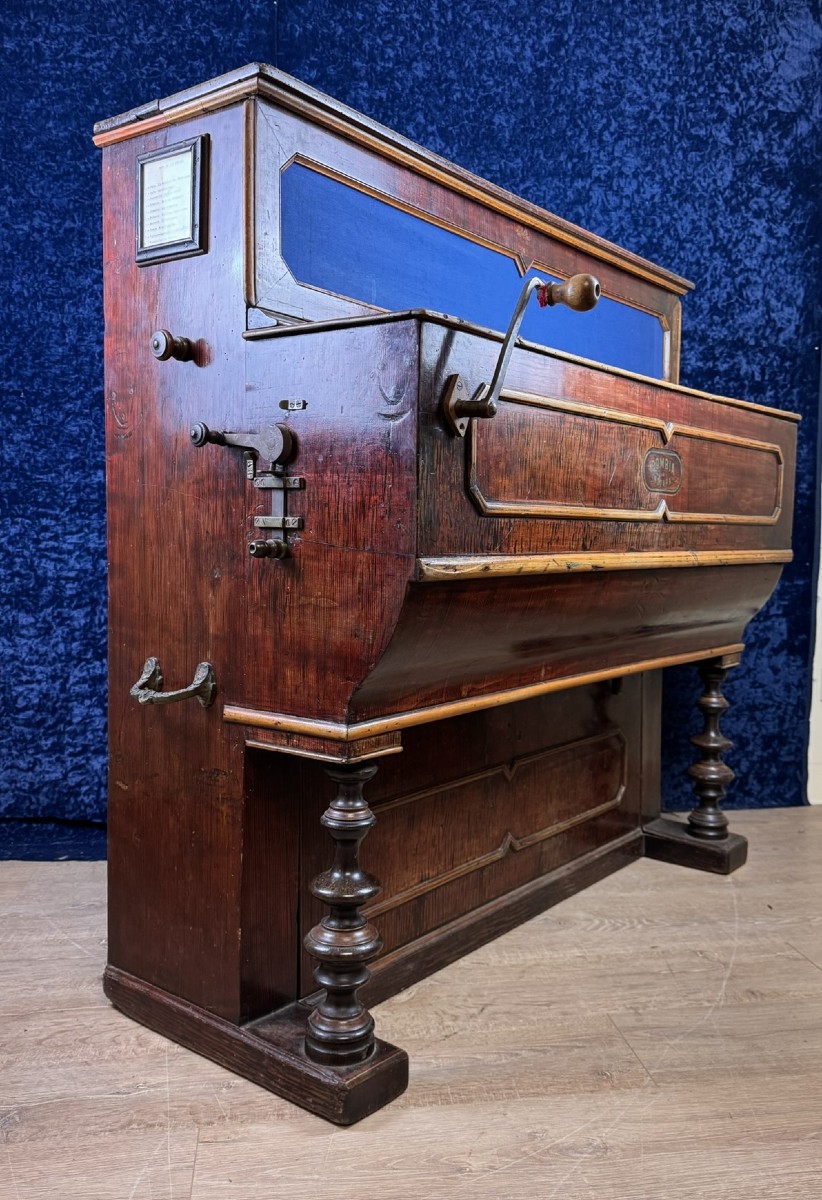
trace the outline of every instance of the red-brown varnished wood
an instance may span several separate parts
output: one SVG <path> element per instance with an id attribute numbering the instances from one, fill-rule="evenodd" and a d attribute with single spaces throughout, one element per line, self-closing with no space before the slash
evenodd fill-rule
<path id="1" fill-rule="evenodd" d="M 689 391 L 520 343 L 514 352 L 494 417 L 473 419 L 458 438 L 441 410 L 444 389 L 457 374 L 469 396 L 492 378 L 501 337 L 426 310 L 389 314 L 300 283 L 287 272 L 280 246 L 278 172 L 295 158 L 507 255 L 523 270 L 596 274 L 604 292 L 657 317 L 667 334 L 660 376 L 677 378 L 680 279 L 482 182 L 274 71 L 254 66 L 103 125 L 110 641 L 109 997 L 133 1017 L 336 1122 L 354 1122 L 401 1092 L 408 1074 L 405 1053 L 378 1042 L 352 997 L 382 937 L 366 999 L 383 998 L 647 850 L 701 865 L 659 819 L 659 677 L 652 669 L 668 661 L 737 661 L 746 623 L 768 597 L 789 557 L 796 421 L 789 415 Z M 201 135 L 209 140 L 203 185 L 209 228 L 204 254 L 136 266 L 136 157 Z M 215 703 L 138 704 L 129 693 L 150 656 L 160 661 L 166 693 L 188 685 L 198 664 L 210 663 L 216 681 Z M 317 958 L 330 947 L 330 1001 L 319 1009 L 306 1055 L 304 999 L 314 988 L 302 940 L 309 930 Z M 382 882 L 380 895 L 361 872 L 345 825 L 347 806 L 378 820 L 363 849 L 362 869 Z M 320 818 L 334 798 L 327 774 L 362 781 L 378 773 L 352 801 L 344 783 L 327 822 L 342 846 L 336 869 Z M 193 343 L 193 359 L 157 360 L 150 347 L 156 329 Z M 278 467 L 242 452 L 277 424 L 284 460 Z M 367 928 L 359 975 L 349 969 L 349 940 Z M 359 1065 L 341 1065 L 349 1025 L 357 1025 Z M 339 1064 L 318 1063 L 327 1034 Z M 294 526 L 274 532 L 271 519 L 284 510 Z"/>
<path id="2" fill-rule="evenodd" d="M 617 552 L 715 548 L 773 549 L 790 547 L 796 421 L 790 415 L 739 405 L 636 377 L 596 368 L 536 349 L 516 349 L 506 378 L 499 413 L 493 420 L 475 421 L 472 437 L 457 439 L 445 432 L 439 404 L 448 376 L 459 373 L 470 392 L 490 378 L 500 347 L 496 340 L 430 320 L 423 326 L 420 431 L 420 556 L 592 550 Z M 636 512 L 636 519 L 568 519 L 504 514 L 499 520 L 482 514 L 474 502 L 465 503 L 472 442 L 476 448 L 476 480 L 490 500 L 551 501 Z M 682 487 L 675 497 L 648 493 L 641 483 L 644 447 L 665 448 L 672 444 L 683 459 Z M 752 463 L 756 468 L 759 496 L 772 500 L 777 470 L 773 452 L 703 440 L 705 434 L 776 446 L 782 455 L 782 505 L 775 523 L 742 524 L 720 520 L 721 516 L 771 515 L 772 505 L 756 507 L 749 492 Z M 716 519 L 684 522 L 642 519 L 661 500 L 692 513 L 708 512 Z M 523 393 L 541 400 L 576 403 L 587 417 L 505 400 L 505 395 Z M 704 435 L 701 439 L 676 435 L 669 444 L 662 433 L 651 429 L 665 423 Z M 643 428 L 603 418 L 604 411 L 651 423 Z M 696 470 L 688 471 L 690 454 Z"/>
<path id="3" fill-rule="evenodd" d="M 610 843 L 639 830 L 644 790 L 641 737 L 645 709 L 645 677 L 637 677 L 489 710 L 406 731 L 403 754 L 383 760 L 367 791 L 377 822 L 363 848 L 363 865 L 382 882 L 383 892 L 365 909 L 379 929 L 387 958 L 404 949 L 407 959 L 431 931 L 454 927 L 457 946 L 466 937 L 465 916 L 494 900 L 502 910 L 506 896 L 538 879 L 551 879 L 564 864 L 600 850 Z M 315 836 L 323 794 L 322 768 L 305 761 L 283 766 L 303 814 L 301 924 L 306 933 L 323 911 L 310 894 L 310 881 L 326 865 L 327 849 Z M 309 958 L 303 955 L 301 994 L 314 991 Z M 486 924 L 487 912 L 478 922 L 480 939 Z M 372 967 L 376 976 L 382 971 L 382 956 Z"/>
<path id="4" fill-rule="evenodd" d="M 408 1056 L 404 1051 L 378 1039 L 369 1060 L 349 1066 L 331 1068 L 308 1059 L 303 1050 L 305 1024 L 309 1009 L 296 1004 L 250 1025 L 238 1026 L 161 990 L 128 973 L 109 967 L 104 974 L 105 993 L 125 1014 L 236 1073 L 339 1125 L 356 1123 L 405 1091 L 408 1080 Z"/>
<path id="5" fill-rule="evenodd" d="M 255 250 L 246 264 L 248 303 L 260 306 L 258 317 L 264 322 L 276 313 L 318 319 L 368 311 L 368 305 L 319 291 L 309 297 L 296 284 L 281 259 L 278 222 L 270 218 L 278 206 L 279 172 L 296 159 L 473 239 L 507 253 L 524 273 L 531 265 L 563 277 L 595 267 L 605 293 L 655 315 L 663 328 L 666 347 L 659 373 L 674 380 L 679 376 L 680 296 L 692 286 L 686 280 L 484 181 L 268 65 L 253 64 L 217 79 L 99 123 L 95 129 L 97 145 L 106 147 L 153 130 L 174 129 L 195 114 L 245 102 L 248 113 L 248 136 L 254 159 L 248 208 Z"/>
<path id="6" fill-rule="evenodd" d="M 222 201 L 213 216 L 208 253 L 200 257 L 139 269 L 134 262 L 135 144 L 111 147 L 104 160 L 104 243 L 106 294 L 106 381 L 109 596 L 109 718 L 111 750 L 109 824 L 110 962 L 174 994 L 186 996 L 226 1019 L 238 1020 L 243 1009 L 240 962 L 244 800 L 242 741 L 220 721 L 220 704 L 232 669 L 243 670 L 235 653 L 238 564 L 233 533 L 244 515 L 225 488 L 224 473 L 189 455 L 189 408 L 195 395 L 208 415 L 227 410 L 227 397 L 242 387 L 244 311 L 236 250 L 241 234 L 242 149 L 238 111 L 216 113 L 209 125 L 213 179 L 218 182 Z M 169 689 L 188 683 L 199 660 L 216 664 L 218 702 L 206 711 L 193 701 L 161 708 L 138 707 L 128 694 L 149 654 L 159 658 Z M 151 331 L 164 327 L 198 342 L 197 362 L 158 362 L 150 352 Z M 140 153 L 203 131 L 201 121 L 142 138 Z"/>

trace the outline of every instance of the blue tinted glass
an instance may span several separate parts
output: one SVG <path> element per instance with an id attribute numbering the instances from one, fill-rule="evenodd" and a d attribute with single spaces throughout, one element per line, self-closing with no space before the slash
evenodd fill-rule
<path id="1" fill-rule="evenodd" d="M 513 259 L 295 162 L 281 174 L 281 247 L 284 260 L 297 281 L 390 311 L 424 307 L 503 332 L 507 326 L 522 283 Z M 605 296 L 593 311 L 581 314 L 560 306 L 541 311 L 535 301 L 528 308 L 520 331 L 522 338 L 638 373 L 659 377 L 662 371 L 663 333 L 658 318 Z"/>

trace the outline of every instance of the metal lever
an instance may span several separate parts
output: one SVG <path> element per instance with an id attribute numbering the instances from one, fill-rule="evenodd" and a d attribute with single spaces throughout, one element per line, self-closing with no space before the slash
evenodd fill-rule
<path id="1" fill-rule="evenodd" d="M 284 464 L 292 457 L 294 450 L 294 436 L 285 424 L 274 423 L 259 433 L 245 432 L 214 431 L 202 423 L 195 423 L 190 430 L 190 438 L 194 446 L 201 447 L 208 443 L 242 449 L 256 452 L 272 471 L 276 464 Z"/>
<path id="2" fill-rule="evenodd" d="M 523 286 L 513 312 L 490 383 L 481 383 L 470 398 L 461 377 L 455 374 L 448 378 L 442 400 L 443 415 L 455 436 L 464 437 L 471 417 L 490 418 L 495 415 L 504 377 L 510 360 L 531 294 L 536 291 L 540 307 L 552 307 L 556 304 L 563 304 L 577 311 L 588 311 L 596 305 L 601 295 L 600 283 L 592 276 L 584 273 L 573 276 L 564 283 L 547 282 L 538 277 L 529 278 Z"/>
<path id="3" fill-rule="evenodd" d="M 202 707 L 207 708 L 213 703 L 216 687 L 213 668 L 207 661 L 197 664 L 192 683 L 185 688 L 166 692 L 162 691 L 164 681 L 159 661 L 153 657 L 149 657 L 145 662 L 141 675 L 130 690 L 130 696 L 141 704 L 169 704 L 195 696 Z"/>

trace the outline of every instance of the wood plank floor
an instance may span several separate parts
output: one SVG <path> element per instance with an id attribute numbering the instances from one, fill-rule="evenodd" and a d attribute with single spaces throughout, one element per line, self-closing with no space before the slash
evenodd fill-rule
<path id="1" fill-rule="evenodd" d="M 379 1033 L 411 1053 L 411 1081 L 407 1095 L 356 1127 L 338 1130 L 142 1029 L 110 1009 L 99 988 L 105 954 L 104 863 L 1 863 L 0 870 L 0 1196 L 4 1200 L 445 1200 L 704 1200 L 773 1200 L 822 1198 L 822 808 L 732 814 L 732 826 L 750 838 L 750 862 L 734 877 L 719 878 L 643 859 L 376 1009 Z"/>

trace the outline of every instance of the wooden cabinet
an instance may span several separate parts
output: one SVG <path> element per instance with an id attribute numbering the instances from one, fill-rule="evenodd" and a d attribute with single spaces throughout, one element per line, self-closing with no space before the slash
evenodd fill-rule
<path id="1" fill-rule="evenodd" d="M 98 125 L 95 140 L 103 147 L 110 624 L 110 951 L 105 990 L 122 1011 L 332 1120 L 350 1123 L 404 1089 L 407 1056 L 377 1039 L 365 1008 L 644 852 L 713 870 L 730 871 L 745 858 L 718 805 L 731 772 L 723 763 L 721 677 L 740 655 L 744 630 L 789 561 L 796 417 L 678 387 L 679 304 L 686 282 L 473 177 L 268 67 L 253 66 Z M 705 729 L 692 773 L 699 802 L 688 826 L 659 817 L 659 668 L 686 660 L 703 664 Z M 590 312 L 562 308 L 568 277 L 585 273 L 601 297 Z M 533 278 L 534 301 L 523 298 L 519 341 L 508 320 Z"/>

